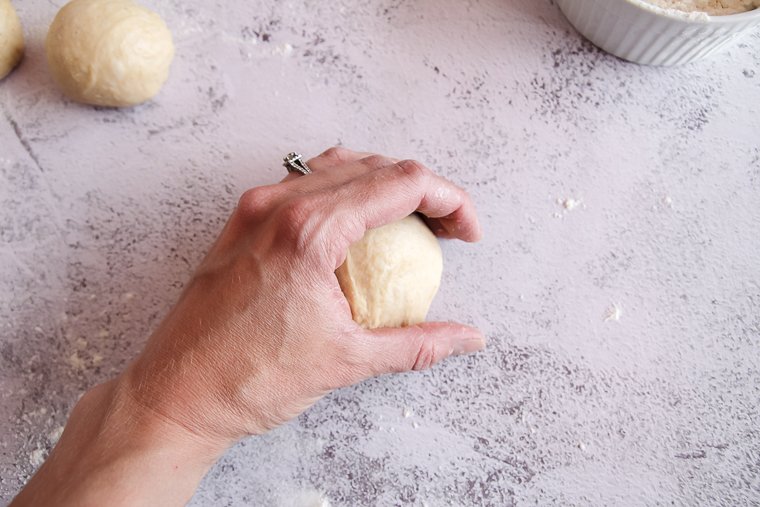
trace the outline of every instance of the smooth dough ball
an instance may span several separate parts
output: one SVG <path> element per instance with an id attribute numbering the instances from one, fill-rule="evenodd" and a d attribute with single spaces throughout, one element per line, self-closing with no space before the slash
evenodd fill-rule
<path id="1" fill-rule="evenodd" d="M 0 0 L 0 79 L 2 79 L 11 72 L 22 59 L 24 51 L 24 41 L 22 28 L 16 12 L 9 0 Z"/>
<path id="2" fill-rule="evenodd" d="M 46 41 L 46 49 L 49 66 L 54 77 L 65 93 L 74 100 L 94 105 L 118 107 L 136 105 L 149 99 L 156 95 L 166 80 L 174 54 L 174 47 L 170 31 L 159 15 L 129 0 L 73 0 L 64 6 L 58 13 L 49 30 Z"/>
<path id="3" fill-rule="evenodd" d="M 424 321 L 433 299 L 440 285 L 443 264 L 441 249 L 437 239 L 419 216 L 412 215 L 397 222 L 375 229 L 369 230 L 362 239 L 350 247 L 345 262 L 335 271 L 341 287 L 349 303 L 354 320 L 364 328 L 393 327 L 413 325 Z"/>

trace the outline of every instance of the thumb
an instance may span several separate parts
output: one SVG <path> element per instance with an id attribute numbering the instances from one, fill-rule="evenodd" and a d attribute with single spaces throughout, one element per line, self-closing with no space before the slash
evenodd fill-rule
<path id="1" fill-rule="evenodd" d="M 466 354 L 478 351 L 485 347 L 486 341 L 481 332 L 475 328 L 455 323 L 424 323 L 402 328 L 384 328 L 367 331 L 362 343 L 363 354 L 370 368 L 369 375 L 427 369 L 442 360 L 452 355 Z"/>

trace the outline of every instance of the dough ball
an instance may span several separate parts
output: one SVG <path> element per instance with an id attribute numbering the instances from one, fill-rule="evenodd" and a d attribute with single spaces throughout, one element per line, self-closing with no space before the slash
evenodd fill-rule
<path id="1" fill-rule="evenodd" d="M 0 79 L 2 79 L 12 71 L 21 60 L 24 52 L 24 41 L 22 29 L 18 16 L 10 0 L 0 0 Z"/>
<path id="2" fill-rule="evenodd" d="M 340 286 L 349 302 L 354 320 L 364 328 L 393 327 L 413 325 L 424 321 L 433 299 L 440 285 L 442 270 L 442 252 L 437 239 L 419 216 L 411 215 L 399 221 L 367 232 L 362 239 L 350 247 L 345 261 L 336 272 Z"/>
<path id="3" fill-rule="evenodd" d="M 49 30 L 46 41 L 46 49 L 49 66 L 54 78 L 66 94 L 73 100 L 94 105 L 118 107 L 136 105 L 149 99 L 156 95 L 166 80 L 174 54 L 174 47 L 171 34 L 163 20 L 155 13 L 129 0 L 73 0 L 64 6 L 58 13 Z"/>

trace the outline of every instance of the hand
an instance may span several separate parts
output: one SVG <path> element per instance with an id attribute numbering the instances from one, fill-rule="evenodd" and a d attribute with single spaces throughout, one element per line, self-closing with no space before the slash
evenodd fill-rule
<path id="1" fill-rule="evenodd" d="M 262 433 L 300 414 L 328 392 L 378 374 L 424 369 L 450 355 L 477 351 L 485 345 L 481 333 L 467 326 L 446 323 L 424 324 L 407 328 L 367 331 L 355 324 L 333 271 L 344 261 L 349 245 L 361 238 L 365 231 L 402 218 L 417 210 L 431 219 L 439 235 L 471 241 L 479 240 L 480 231 L 474 208 L 466 192 L 419 164 L 334 148 L 308 162 L 314 173 L 307 176 L 292 174 L 279 184 L 246 191 L 221 235 L 189 284 L 177 305 L 153 335 L 145 350 L 125 374 L 136 402 L 193 433 L 226 446 L 245 435 Z"/>
<path id="2" fill-rule="evenodd" d="M 481 234 L 474 208 L 467 193 L 420 164 L 333 148 L 308 162 L 314 173 L 307 176 L 290 175 L 281 183 L 246 191 L 222 232 L 172 310 L 150 338 L 144 350 L 121 376 L 88 392 L 76 406 L 59 444 L 13 505 L 103 505 L 165 505 L 186 502 L 208 468 L 228 446 L 245 435 L 260 434 L 300 414 L 329 391 L 379 374 L 425 369 L 448 356 L 476 351 L 484 346 L 483 336 L 474 328 L 452 323 L 427 323 L 405 328 L 366 330 L 355 324 L 334 272 L 344 260 L 349 246 L 368 230 L 402 218 L 418 210 L 423 215 L 438 236 L 477 242 Z"/>

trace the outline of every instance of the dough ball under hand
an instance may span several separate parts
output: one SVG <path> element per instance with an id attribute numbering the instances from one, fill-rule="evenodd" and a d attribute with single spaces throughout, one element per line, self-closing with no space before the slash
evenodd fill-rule
<path id="1" fill-rule="evenodd" d="M 16 12 L 9 0 L 0 0 L 0 80 L 6 76 L 16 67 L 23 57 L 24 49 L 24 40 L 22 28 Z"/>
<path id="2" fill-rule="evenodd" d="M 423 322 L 440 284 L 442 272 L 442 252 L 437 239 L 419 216 L 411 215 L 401 220 L 366 232 L 362 239 L 350 247 L 345 261 L 336 272 L 340 286 L 348 301 L 355 321 L 365 328 L 394 327 L 411 325 Z"/>
<path id="3" fill-rule="evenodd" d="M 169 68 L 174 56 L 174 47 L 170 31 L 159 15 L 129 0 L 72 0 L 58 12 L 49 30 L 46 41 L 47 60 L 54 78 L 67 96 L 76 101 L 94 105 L 115 107 L 136 105 L 149 99 L 156 95 L 168 77 Z"/>

